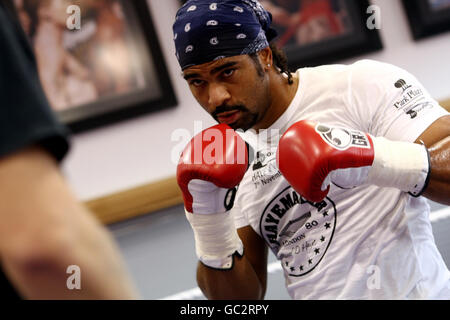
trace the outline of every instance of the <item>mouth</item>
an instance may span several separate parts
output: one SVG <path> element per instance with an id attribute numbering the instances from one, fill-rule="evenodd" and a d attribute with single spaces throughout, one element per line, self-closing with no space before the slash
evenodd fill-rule
<path id="1" fill-rule="evenodd" d="M 220 113 L 217 117 L 218 122 L 221 123 L 227 124 L 229 125 L 235 122 L 239 119 L 241 115 L 241 111 L 239 110 L 235 110 L 237 111 L 232 111 Z"/>

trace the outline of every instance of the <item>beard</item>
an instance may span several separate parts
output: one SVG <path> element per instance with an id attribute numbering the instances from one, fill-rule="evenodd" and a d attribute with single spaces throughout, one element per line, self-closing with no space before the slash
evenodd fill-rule
<path id="1" fill-rule="evenodd" d="M 241 111 L 241 116 L 238 120 L 233 123 L 229 124 L 230 127 L 235 130 L 240 129 L 246 131 L 254 126 L 259 120 L 258 113 L 253 113 L 244 105 L 237 105 L 233 106 L 221 106 L 217 107 L 215 111 L 210 115 L 219 123 L 218 115 L 225 112 Z"/>
<path id="2" fill-rule="evenodd" d="M 243 115 L 236 123 L 231 126 L 234 130 L 240 129 L 244 131 L 244 132 L 250 129 L 254 126 L 255 126 L 258 121 L 258 114 L 249 112 L 244 114 Z"/>

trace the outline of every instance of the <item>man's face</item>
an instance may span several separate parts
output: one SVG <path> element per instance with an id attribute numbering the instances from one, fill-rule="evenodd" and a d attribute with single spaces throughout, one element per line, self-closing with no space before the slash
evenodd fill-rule
<path id="1" fill-rule="evenodd" d="M 239 56 L 231 57 L 191 67 L 185 69 L 183 75 L 187 82 L 193 95 L 203 108 L 218 122 L 228 124 L 231 128 L 247 130 L 253 127 L 262 120 L 270 105 L 269 81 L 258 61 L 254 61 L 249 55 L 241 55 Z"/>

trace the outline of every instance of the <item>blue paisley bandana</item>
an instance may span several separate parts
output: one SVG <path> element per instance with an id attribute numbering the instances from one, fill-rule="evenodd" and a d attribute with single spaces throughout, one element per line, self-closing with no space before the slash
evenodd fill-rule
<path id="1" fill-rule="evenodd" d="M 270 27 L 272 20 L 272 15 L 264 9 L 257 0 L 189 0 L 183 7 L 178 10 L 173 28 L 176 51 L 176 55 L 182 70 L 192 66 L 201 64 L 232 56 L 255 53 L 269 46 L 269 42 L 277 36 L 276 31 Z"/>

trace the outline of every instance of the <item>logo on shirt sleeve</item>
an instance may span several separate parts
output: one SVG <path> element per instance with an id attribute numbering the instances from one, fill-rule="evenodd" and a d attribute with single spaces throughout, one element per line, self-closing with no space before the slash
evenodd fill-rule
<path id="1" fill-rule="evenodd" d="M 432 108 L 434 104 L 431 100 L 428 99 L 421 88 L 416 86 L 410 85 L 404 80 L 400 79 L 394 84 L 395 88 L 401 89 L 402 93 L 399 99 L 394 102 L 394 107 L 399 110 L 401 110 L 406 114 L 412 119 L 416 118 L 418 115 L 418 113 L 428 108 Z"/>

